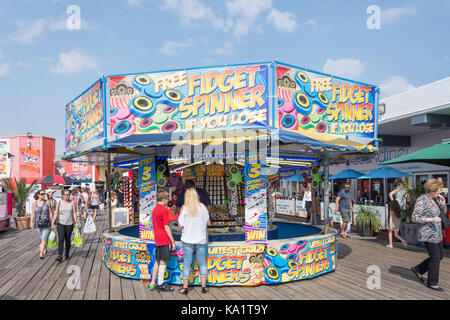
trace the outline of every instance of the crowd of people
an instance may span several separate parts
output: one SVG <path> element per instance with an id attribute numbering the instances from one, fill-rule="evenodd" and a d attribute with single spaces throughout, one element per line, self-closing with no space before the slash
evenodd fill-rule
<path id="1" fill-rule="evenodd" d="M 67 189 L 62 190 L 62 200 L 53 199 L 54 189 L 38 190 L 34 195 L 35 200 L 32 205 L 31 220 L 31 228 L 37 230 L 39 234 L 40 244 L 40 250 L 39 255 L 42 260 L 47 252 L 47 241 L 51 230 L 56 230 L 58 237 L 58 255 L 56 259 L 59 263 L 63 261 L 63 252 L 65 260 L 69 260 L 72 234 L 74 227 L 79 227 L 81 222 L 85 222 L 90 215 L 94 222 L 100 213 L 99 207 L 100 203 L 100 197 L 96 190 L 91 191 L 87 188 L 76 187 L 71 190 Z"/>
<path id="2" fill-rule="evenodd" d="M 34 195 L 35 201 L 32 206 L 32 228 L 38 230 L 40 242 L 40 257 L 44 258 L 47 252 L 46 244 L 50 231 L 56 229 L 58 236 L 58 252 L 57 261 L 61 262 L 63 258 L 69 259 L 73 227 L 78 227 L 80 222 L 86 220 L 89 214 L 95 220 L 99 213 L 100 197 L 96 191 L 78 187 L 72 190 L 63 190 L 61 202 L 53 198 L 53 190 L 40 190 Z M 210 223 L 209 213 L 212 209 L 209 194 L 203 188 L 196 188 L 194 181 L 188 179 L 185 183 L 185 189 L 177 198 L 175 215 L 182 230 L 181 240 L 184 252 L 183 284 L 178 293 L 187 295 L 189 291 L 189 280 L 194 253 L 198 263 L 203 293 L 207 293 L 207 266 L 206 261 L 208 238 L 207 227 Z M 430 289 L 444 291 L 438 284 L 440 263 L 443 257 L 443 229 L 449 227 L 450 223 L 446 214 L 446 203 L 441 194 L 443 184 L 441 180 L 431 179 L 424 184 L 425 193 L 416 200 L 411 220 L 420 225 L 418 229 L 418 241 L 423 242 L 429 257 L 411 269 L 421 282 L 425 281 L 423 275 L 428 272 L 427 285 Z M 167 263 L 170 258 L 170 252 L 177 247 L 170 228 L 169 209 L 169 193 L 165 191 L 157 191 L 157 204 L 152 213 L 156 250 L 155 262 L 150 290 L 174 291 L 172 287 L 163 281 Z M 400 240 L 405 249 L 409 245 L 399 234 L 401 217 L 409 200 L 399 187 L 389 194 L 389 208 L 388 248 L 393 248 L 393 236 Z M 340 235 L 344 238 L 350 237 L 347 231 L 354 209 L 354 202 L 351 196 L 349 183 L 336 195 L 334 213 L 341 216 Z M 308 221 L 311 217 L 311 187 L 309 184 L 303 193 Z M 119 192 L 111 192 L 110 207 L 121 206 Z"/>

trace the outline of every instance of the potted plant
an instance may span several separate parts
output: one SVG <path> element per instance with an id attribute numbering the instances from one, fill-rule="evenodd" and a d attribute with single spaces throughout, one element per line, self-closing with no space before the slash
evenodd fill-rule
<path id="1" fill-rule="evenodd" d="M 25 204 L 28 197 L 32 191 L 35 184 L 37 180 L 35 180 L 29 185 L 26 184 L 26 180 L 22 177 L 18 182 L 16 178 L 14 178 L 14 184 L 8 179 L 3 180 L 2 187 L 9 192 L 13 193 L 14 197 L 14 203 L 17 209 L 17 215 L 14 217 L 16 225 L 17 230 L 26 230 L 30 228 L 31 216 L 26 214 Z"/>
<path id="2" fill-rule="evenodd" d="M 375 232 L 379 232 L 381 228 L 381 224 L 378 218 L 377 211 L 369 206 L 360 206 L 354 215 L 356 215 L 355 222 L 356 226 L 358 227 L 359 233 L 362 237 L 368 237 L 372 236 Z"/>
<path id="3" fill-rule="evenodd" d="M 424 194 L 425 192 L 423 185 L 419 183 L 415 188 L 408 182 L 404 182 L 400 187 L 402 200 L 404 201 L 405 205 L 403 212 L 401 225 L 400 226 L 400 233 L 402 237 L 406 240 L 408 244 L 418 244 L 417 237 L 417 232 L 419 225 L 411 222 L 411 219 L 414 209 L 417 198 Z"/>

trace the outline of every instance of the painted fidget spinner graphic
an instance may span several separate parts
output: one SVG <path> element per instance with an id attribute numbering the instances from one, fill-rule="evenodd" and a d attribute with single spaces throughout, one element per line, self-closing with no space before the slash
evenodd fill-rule
<path id="1" fill-rule="evenodd" d="M 236 188 L 239 183 L 243 183 L 243 176 L 240 172 L 239 168 L 237 166 L 234 166 L 230 167 L 229 171 L 231 175 L 230 179 L 228 180 L 227 185 L 230 189 L 236 189 Z"/>
<path id="2" fill-rule="evenodd" d="M 283 258 L 276 249 L 272 248 L 267 248 L 264 254 L 264 270 L 265 280 L 267 284 L 281 283 L 283 279 L 283 274 L 287 273 L 292 267 L 298 266 L 298 262 L 293 258 L 297 257 L 297 252 L 303 248 L 306 243 L 301 247 L 298 243 L 295 245 L 283 244 L 281 248 L 285 248 L 285 251 L 293 248 L 292 246 L 296 246 L 293 250 L 291 254 L 289 254 L 287 259 Z"/>
<path id="3" fill-rule="evenodd" d="M 120 85 L 110 90 L 116 89 L 116 94 L 134 92 L 139 89 L 139 94 L 131 99 L 129 103 L 129 108 L 118 108 L 112 107 L 110 110 L 110 118 L 112 123 L 114 123 L 113 132 L 118 135 L 128 135 L 136 132 L 141 133 L 148 133 L 156 131 L 160 133 L 170 133 L 181 127 L 180 123 L 173 120 L 178 111 L 178 107 L 183 97 L 178 91 L 169 89 L 164 91 L 155 92 L 154 85 L 150 77 L 143 75 L 139 75 L 134 78 L 132 84 L 134 88 L 123 85 L 119 88 Z"/>
<path id="4" fill-rule="evenodd" d="M 278 103 L 280 118 L 280 128 L 287 129 L 296 130 L 299 126 L 304 129 L 314 128 L 317 132 L 322 133 L 327 131 L 328 127 L 325 121 L 326 111 L 330 102 L 328 97 L 323 92 L 312 92 L 310 80 L 307 74 L 299 70 L 294 77 L 295 81 L 300 90 L 293 93 L 292 102 L 281 99 L 278 99 Z M 287 86 L 287 80 L 282 81 L 283 86 Z"/>
<path id="5" fill-rule="evenodd" d="M 324 180 L 323 177 L 323 173 L 322 175 L 319 171 L 319 166 L 315 166 L 311 169 L 312 179 L 312 185 L 311 183 L 312 188 L 316 189 L 319 187 L 320 183 L 320 182 Z"/>
<path id="6" fill-rule="evenodd" d="M 167 184 L 167 180 L 164 174 L 166 170 L 166 166 L 162 164 L 160 164 L 156 169 L 156 180 L 157 184 L 159 187 L 163 187 Z"/>

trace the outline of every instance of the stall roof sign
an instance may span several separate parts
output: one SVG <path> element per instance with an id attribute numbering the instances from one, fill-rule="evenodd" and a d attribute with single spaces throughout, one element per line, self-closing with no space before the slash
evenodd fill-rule
<path id="1" fill-rule="evenodd" d="M 101 79 L 66 106 L 66 150 L 64 158 L 75 157 L 84 153 L 131 145 L 173 145 L 173 134 L 201 131 L 206 132 L 240 129 L 268 129 L 297 135 L 299 140 L 306 137 L 328 144 L 338 138 L 361 143 L 370 153 L 377 149 L 377 130 L 379 89 L 375 86 L 313 71 L 279 62 L 266 62 L 160 71 L 108 76 Z"/>

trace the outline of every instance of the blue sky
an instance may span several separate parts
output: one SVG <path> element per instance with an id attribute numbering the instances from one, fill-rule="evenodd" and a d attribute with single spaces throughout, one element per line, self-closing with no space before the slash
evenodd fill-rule
<path id="1" fill-rule="evenodd" d="M 442 0 L 387 1 L 337 0 L 308 1 L 268 0 L 162 0 L 115 0 L 107 1 L 23 0 L 5 1 L 0 6 L 0 96 L 0 135 L 32 134 L 56 137 L 56 152 L 62 154 L 64 147 L 64 106 L 102 75 L 106 75 L 198 66 L 277 60 L 361 81 L 380 86 L 385 97 L 450 76 L 450 1 Z M 369 30 L 366 23 L 370 15 L 366 9 L 375 4 L 381 11 L 380 30 Z M 67 9 L 72 5 L 78 6 L 81 20 L 80 29 L 73 30 L 67 29 L 67 22 L 77 21 L 73 11 Z"/>

